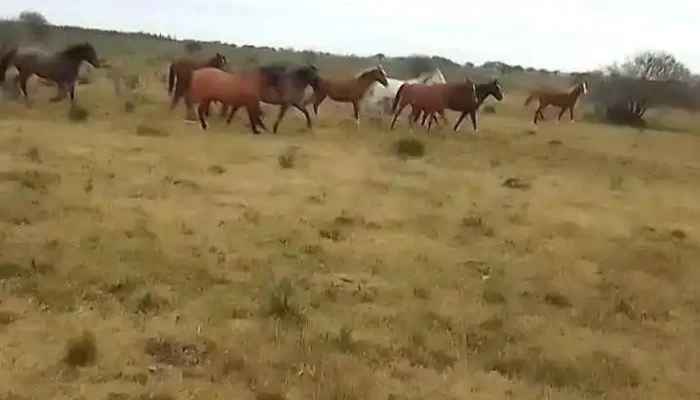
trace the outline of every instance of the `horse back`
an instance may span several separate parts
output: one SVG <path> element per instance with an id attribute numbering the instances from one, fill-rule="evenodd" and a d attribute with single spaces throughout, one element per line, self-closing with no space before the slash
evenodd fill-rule
<path id="1" fill-rule="evenodd" d="M 190 87 L 191 93 L 194 98 L 199 101 L 206 100 L 215 100 L 230 104 L 245 101 L 250 98 L 259 98 L 260 94 L 260 78 L 256 74 L 248 72 L 242 72 L 232 73 L 211 67 L 204 67 L 193 71 Z"/>

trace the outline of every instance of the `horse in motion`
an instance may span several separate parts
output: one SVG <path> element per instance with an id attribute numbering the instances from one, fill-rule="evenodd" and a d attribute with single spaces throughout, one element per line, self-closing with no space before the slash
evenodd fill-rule
<path id="1" fill-rule="evenodd" d="M 578 83 L 573 85 L 566 91 L 549 88 L 542 88 L 531 91 L 525 101 L 524 105 L 527 106 L 534 99 L 538 99 L 538 106 L 534 114 L 533 123 L 536 125 L 539 119 L 545 120 L 542 111 L 550 105 L 561 108 L 556 121 L 559 121 L 568 108 L 571 122 L 575 122 L 573 112 L 573 110 L 580 95 L 588 93 L 587 81 L 583 80 Z"/>
<path id="2" fill-rule="evenodd" d="M 368 90 L 363 101 L 363 108 L 369 111 L 378 118 L 382 118 L 386 114 L 391 114 L 393 100 L 400 87 L 405 83 L 430 85 L 433 84 L 442 84 L 447 82 L 440 68 L 436 68 L 431 71 L 423 73 L 416 77 L 404 81 L 399 79 L 391 78 L 386 79 L 388 83 L 385 87 L 377 83 L 373 83 Z"/>
<path id="3" fill-rule="evenodd" d="M 208 128 L 207 119 L 210 102 L 216 101 L 235 108 L 245 107 L 249 118 L 251 129 L 254 134 L 259 134 L 258 126 L 267 131 L 261 118 L 262 112 L 260 105 L 262 88 L 270 87 L 277 91 L 280 96 L 284 97 L 284 73 L 274 67 L 262 67 L 244 71 L 229 72 L 213 67 L 205 67 L 193 71 L 185 98 L 188 110 L 192 109 L 192 103 L 198 103 L 197 116 L 203 130 Z"/>
<path id="4" fill-rule="evenodd" d="M 14 47 L 7 51 L 0 59 L 0 83 L 4 82 L 6 70 L 11 66 L 15 67 L 18 72 L 14 84 L 18 84 L 27 105 L 29 105 L 27 90 L 27 80 L 34 75 L 57 84 L 57 95 L 49 101 L 56 102 L 63 100 L 68 94 L 72 103 L 75 99 L 75 85 L 78 75 L 81 62 L 85 61 L 96 68 L 100 67 L 97 54 L 93 46 L 88 42 L 71 45 L 57 52 L 49 52 L 42 49 L 31 47 Z"/>
<path id="5" fill-rule="evenodd" d="M 226 66 L 227 60 L 225 56 L 217 52 L 216 54 L 208 58 L 200 59 L 195 59 L 185 56 L 175 60 L 169 65 L 168 82 L 167 91 L 172 96 L 170 109 L 172 110 L 176 107 L 180 100 L 185 94 L 190 82 L 192 73 L 195 70 L 206 67 L 210 67 L 222 69 Z M 193 120 L 195 119 L 191 109 L 188 109 L 188 119 Z"/>
<path id="6" fill-rule="evenodd" d="M 309 113 L 304 104 L 306 96 L 306 88 L 310 87 L 317 92 L 321 79 L 316 66 L 312 65 L 297 67 L 292 69 L 285 65 L 281 64 L 274 64 L 266 67 L 282 77 L 281 92 L 275 88 L 270 86 L 266 86 L 261 89 L 260 98 L 262 102 L 273 105 L 279 105 L 279 110 L 277 118 L 273 126 L 273 133 L 276 133 L 279 125 L 290 106 L 299 110 L 304 116 L 306 120 L 308 129 L 313 130 L 312 121 Z M 228 114 L 226 121 L 229 125 L 239 107 L 234 105 Z M 226 115 L 227 105 L 222 106 L 222 115 Z"/>
<path id="7" fill-rule="evenodd" d="M 475 108 L 463 110 L 454 126 L 454 130 L 457 131 L 464 118 L 468 115 L 470 116 L 475 131 L 477 128 L 476 118 L 477 112 L 480 107 L 488 97 L 492 97 L 500 102 L 503 98 L 503 92 L 499 82 L 496 78 L 486 83 L 480 83 L 475 85 L 477 102 L 474 107 Z M 430 117 L 435 123 L 439 123 L 434 113 Z M 442 117 L 443 121 L 447 121 L 443 113 L 437 113 Z M 424 114 L 421 125 L 425 125 L 426 116 Z"/>
<path id="8" fill-rule="evenodd" d="M 356 74 L 354 78 L 336 79 L 330 79 L 322 78 L 313 98 L 313 106 L 314 112 L 317 116 L 320 104 L 328 97 L 335 101 L 345 103 L 351 103 L 353 107 L 353 114 L 357 127 L 360 123 L 359 110 L 359 105 L 361 100 L 364 96 L 371 84 L 377 82 L 383 86 L 388 86 L 387 74 L 381 64 L 377 66 L 363 70 Z"/>
<path id="9" fill-rule="evenodd" d="M 392 105 L 393 118 L 391 124 L 392 131 L 398 117 L 406 106 L 410 105 L 412 110 L 408 120 L 410 129 L 422 113 L 424 119 L 438 113 L 446 121 L 443 110 L 448 109 L 464 113 L 476 109 L 478 100 L 476 96 L 476 86 L 471 80 L 467 79 L 465 81 L 431 85 L 406 83 L 400 87 Z M 434 119 L 430 118 L 427 129 L 429 133 Z M 459 126 L 455 125 L 455 132 Z"/>

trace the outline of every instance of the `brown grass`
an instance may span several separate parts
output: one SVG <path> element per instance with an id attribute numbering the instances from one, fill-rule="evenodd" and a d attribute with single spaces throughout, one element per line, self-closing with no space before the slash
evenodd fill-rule
<path id="1" fill-rule="evenodd" d="M 183 122 L 183 111 L 168 116 L 162 87 L 139 93 L 146 101 L 127 114 L 121 100 L 108 98 L 108 83 L 97 80 L 78 89 L 78 101 L 89 106 L 90 119 L 81 125 L 69 121 L 63 105 L 49 104 L 40 90 L 31 109 L 15 103 L 2 104 L 0 115 L 0 398 L 173 399 L 466 399 L 697 398 L 699 309 L 700 211 L 700 139 L 688 134 L 645 133 L 584 123 L 545 124 L 532 131 L 520 96 L 510 94 L 494 114 L 481 115 L 479 132 L 416 134 L 426 145 L 422 158 L 396 158 L 395 144 L 407 131 L 388 132 L 365 122 L 358 132 L 341 120 L 350 118 L 350 108 L 324 103 L 314 137 L 304 130 L 300 116 L 290 115 L 277 135 L 251 136 L 240 117 L 230 129 L 214 117 L 209 132 Z"/>

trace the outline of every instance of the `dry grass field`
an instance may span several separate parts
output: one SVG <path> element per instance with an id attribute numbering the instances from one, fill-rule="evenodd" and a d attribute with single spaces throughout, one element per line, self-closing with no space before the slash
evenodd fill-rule
<path id="1" fill-rule="evenodd" d="M 259 400 L 560 399 L 697 399 L 700 394 L 700 295 L 700 138 L 689 134 L 631 130 L 584 123 L 545 123 L 535 132 L 519 95 L 509 93 L 493 114 L 481 114 L 480 131 L 414 133 L 426 143 L 423 158 L 399 159 L 392 143 L 410 135 L 403 127 L 394 133 L 365 123 L 356 133 L 348 106 L 325 102 L 313 136 L 304 130 L 297 112 L 290 112 L 279 134 L 250 135 L 241 112 L 232 128 L 215 118 L 210 132 L 182 121 L 183 112 L 168 116 L 164 89 L 155 86 L 137 97 L 130 113 L 105 82 L 78 87 L 78 101 L 91 112 L 86 121 L 70 121 L 66 104 L 48 104 L 49 91 L 35 94 L 32 109 L 16 103 L 0 103 L 0 399 L 255 399 Z"/>

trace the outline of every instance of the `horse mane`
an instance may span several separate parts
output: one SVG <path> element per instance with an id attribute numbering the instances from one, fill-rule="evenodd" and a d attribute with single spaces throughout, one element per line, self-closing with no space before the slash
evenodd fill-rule
<path id="1" fill-rule="evenodd" d="M 581 82 L 578 82 L 573 85 L 568 89 L 567 93 L 571 94 L 578 89 L 579 86 L 583 84 L 583 81 L 579 81 Z"/>
<path id="2" fill-rule="evenodd" d="M 67 55 L 77 53 L 85 50 L 90 47 L 92 47 L 90 43 L 88 42 L 82 42 L 84 43 L 73 44 L 68 46 L 64 49 L 59 52 L 59 53 L 63 55 Z"/>
<path id="3" fill-rule="evenodd" d="M 380 66 L 372 66 L 374 67 L 369 67 L 362 70 L 358 72 L 355 76 L 356 79 L 358 79 L 365 75 L 370 73 L 380 68 L 378 67 Z"/>

